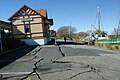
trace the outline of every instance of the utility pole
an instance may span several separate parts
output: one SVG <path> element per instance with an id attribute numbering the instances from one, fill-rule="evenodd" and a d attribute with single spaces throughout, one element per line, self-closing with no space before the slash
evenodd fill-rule
<path id="1" fill-rule="evenodd" d="M 98 5 L 98 37 L 100 37 L 100 7 Z"/>

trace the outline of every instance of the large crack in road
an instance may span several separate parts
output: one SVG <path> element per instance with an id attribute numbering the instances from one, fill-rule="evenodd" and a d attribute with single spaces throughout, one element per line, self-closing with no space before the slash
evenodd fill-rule
<path id="1" fill-rule="evenodd" d="M 37 71 L 38 67 L 37 64 L 45 58 L 43 58 L 39 60 L 35 63 L 34 64 L 35 67 L 34 67 L 32 72 L 26 75 L 27 76 L 23 78 L 20 80 L 25 80 L 26 79 L 31 75 L 34 73 L 36 73 L 37 76 L 39 80 L 42 80 L 40 76 Z"/>
<path id="2" fill-rule="evenodd" d="M 65 54 L 62 50 L 60 46 L 61 45 L 58 45 L 59 49 L 59 51 L 60 51 L 62 56 L 65 57 Z"/>
<path id="3" fill-rule="evenodd" d="M 14 78 L 20 78 L 17 80 L 21 79 L 19 80 L 27 80 L 28 78 L 32 78 L 29 80 L 35 80 L 34 78 L 36 78 L 36 80 L 52 80 L 52 79 L 55 80 L 76 80 L 76 78 L 83 76 L 83 75 L 89 78 L 89 74 L 90 75 L 93 77 L 91 78 L 96 77 L 97 77 L 97 79 L 99 78 L 101 80 L 107 80 L 105 79 L 109 80 L 105 77 L 107 76 L 104 76 L 103 72 L 105 71 L 102 70 L 109 70 L 119 72 L 116 68 L 113 68 L 113 67 L 109 69 L 105 64 L 105 66 L 103 65 L 98 64 L 98 65 L 95 63 L 89 63 L 89 60 L 87 63 L 83 61 L 80 60 L 83 59 L 87 59 L 85 58 L 78 57 L 81 58 L 78 62 L 77 59 L 75 59 L 75 56 L 73 60 L 73 56 L 72 58 L 71 58 L 65 54 L 62 48 L 63 47 L 59 45 L 57 46 L 52 46 L 54 47 L 50 46 L 40 47 L 38 45 L 37 49 L 36 49 L 32 51 L 27 54 L 28 55 L 27 58 L 30 55 L 32 55 L 32 58 L 30 58 L 27 60 L 25 61 L 32 61 L 35 63 L 31 63 L 34 65 L 29 69 L 32 70 L 28 73 L 19 75 L 11 76 L 4 77 L 1 73 L 0 78 L 0 80 L 8 80 Z M 64 75 L 62 74 L 68 75 L 63 77 L 59 76 L 60 74 Z M 91 59 L 93 58 L 89 58 L 87 55 L 87 58 Z M 58 76 L 58 78 L 54 78 L 56 76 Z M 71 75 L 70 72 L 73 72 Z M 48 77 L 48 79 L 44 78 L 47 77 Z M 74 62 L 74 59 L 76 60 Z M 92 73 L 93 75 L 90 74 Z M 54 77 L 50 77 L 53 76 L 54 76 Z M 36 77 L 37 75 L 37 79 Z M 94 59 L 95 61 L 95 58 Z"/>
<path id="4" fill-rule="evenodd" d="M 31 75 L 34 73 L 35 73 L 39 80 L 42 80 L 40 76 L 37 71 L 38 67 L 37 64 L 45 58 L 42 58 L 40 59 L 36 62 L 34 63 L 34 67 L 32 72 L 28 74 L 23 78 L 20 80 L 25 80 L 26 79 Z M 34 51 L 29 54 L 31 54 L 35 56 L 33 59 L 36 59 L 37 58 L 36 54 L 43 48 L 39 46 L 39 49 Z"/>
<path id="5" fill-rule="evenodd" d="M 44 59 L 45 58 L 42 58 L 40 59 L 34 63 L 34 67 L 32 72 L 31 72 L 25 76 L 25 74 L 12 76 L 3 77 L 2 73 L 1 75 L 0 73 L 0 80 L 6 80 L 12 78 L 24 76 L 26 77 L 20 79 L 23 80 L 27 78 L 34 73 L 38 76 L 39 80 L 42 80 L 37 72 L 38 67 L 37 66 L 38 63 Z M 36 54 L 43 48 L 39 46 L 38 45 L 38 49 L 35 49 L 35 50 L 28 53 L 27 55 L 33 55 L 34 57 L 30 59 L 26 59 L 23 61 L 31 61 L 37 58 Z"/>
<path id="6" fill-rule="evenodd" d="M 64 79 L 61 80 L 68 80 L 69 80 L 74 78 L 82 74 L 93 72 L 97 74 L 99 76 L 104 80 L 106 79 L 100 74 L 99 75 L 99 71 L 98 68 L 92 65 L 86 64 L 83 65 L 85 66 L 81 66 L 84 68 L 89 68 L 90 70 L 85 71 L 76 73 L 76 74 Z M 55 61 L 52 63 L 63 63 L 64 64 L 69 63 L 73 63 L 82 65 L 84 64 L 83 63 L 74 62 L 70 61 Z M 72 70 L 71 68 L 70 70 Z M 60 80 L 62 79 L 58 79 Z"/>
<path id="7" fill-rule="evenodd" d="M 65 80 L 69 80 L 74 78 L 80 75 L 85 73 L 94 72 L 95 73 L 99 76 L 104 80 L 106 79 L 100 74 L 99 74 L 98 70 L 99 71 L 95 66 L 87 64 L 81 63 L 70 61 L 61 61 L 53 60 L 55 61 L 52 60 L 53 63 L 64 63 L 62 64 L 68 63 L 72 63 L 84 65 L 83 64 L 85 65 L 81 67 L 88 68 L 89 68 L 91 69 L 83 72 L 76 73 L 75 75 L 71 76 L 68 78 L 62 79 Z M 59 51 L 60 51 L 62 56 L 65 57 L 65 54 L 62 50 L 60 46 L 61 45 L 57 45 L 59 46 Z M 59 80 L 61 80 L 60 78 Z M 71 69 L 70 68 L 70 70 L 71 70 Z"/>
<path id="8" fill-rule="evenodd" d="M 35 73 L 39 80 L 42 80 L 40 76 L 40 73 L 38 73 L 37 71 L 38 67 L 37 64 L 45 58 L 41 58 L 41 59 L 34 63 L 34 66 L 33 71 L 28 74 L 23 78 L 20 80 L 24 80 L 28 78 L 30 77 L 28 76 L 30 76 L 34 73 Z M 32 52 L 30 54 L 34 55 L 34 58 L 32 59 L 36 59 L 37 58 L 36 54 L 40 51 L 41 51 L 42 47 L 39 48 L 39 49 Z M 60 46 L 58 46 L 59 48 L 60 54 L 61 52 L 62 57 L 65 57 L 65 55 L 62 50 Z M 62 71 L 66 71 L 67 70 L 67 71 L 72 69 L 64 69 L 66 70 L 59 70 Z M 48 72 L 47 74 L 50 73 L 54 73 L 52 72 Z M 42 74 L 46 74 L 47 73 L 41 73 Z M 53 61 L 52 63 L 54 63 Z"/>

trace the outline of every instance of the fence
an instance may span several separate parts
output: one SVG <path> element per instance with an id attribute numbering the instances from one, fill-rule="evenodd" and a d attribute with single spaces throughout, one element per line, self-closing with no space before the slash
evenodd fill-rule
<path id="1" fill-rule="evenodd" d="M 120 44 L 120 38 L 114 38 L 110 39 L 105 39 L 97 40 L 95 41 L 101 43 L 105 43 L 112 44 L 110 43 Z"/>

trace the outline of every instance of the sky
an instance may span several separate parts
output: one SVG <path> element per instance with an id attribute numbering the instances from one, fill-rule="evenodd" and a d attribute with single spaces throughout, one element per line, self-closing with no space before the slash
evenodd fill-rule
<path id="1" fill-rule="evenodd" d="M 92 25 L 94 25 L 97 29 L 97 7 L 100 6 L 101 24 L 101 30 L 107 31 L 109 35 L 117 26 L 118 24 L 118 19 L 120 19 L 120 0 L 0 0 L 0 20 L 7 21 L 8 21 L 7 19 L 12 15 L 20 8 L 24 5 L 26 5 L 32 8 L 32 9 L 47 8 L 48 18 L 53 18 L 54 22 L 54 25 L 50 28 L 56 30 L 60 27 L 65 26 L 71 26 L 76 27 L 77 31 L 77 32 L 81 32 L 86 31 L 93 29 L 91 26 Z"/>

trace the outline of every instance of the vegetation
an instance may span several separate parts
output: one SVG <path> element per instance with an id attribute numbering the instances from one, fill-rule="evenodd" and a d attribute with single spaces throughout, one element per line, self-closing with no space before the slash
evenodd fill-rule
<path id="1" fill-rule="evenodd" d="M 120 34 L 120 25 L 116 28 L 114 28 L 114 32 L 113 30 L 112 34 L 116 35 L 117 38 Z"/>
<path id="2" fill-rule="evenodd" d="M 3 47 L 4 52 L 5 51 L 17 48 L 22 46 L 26 44 L 22 42 L 21 41 L 9 36 L 9 34 L 5 34 L 4 32 L 4 35 L 2 39 Z"/>
<path id="3" fill-rule="evenodd" d="M 68 37 L 69 38 L 73 37 L 73 36 L 77 30 L 75 27 L 67 26 L 64 26 L 60 27 L 57 31 L 57 37 L 58 39 L 62 39 L 64 37 Z"/>
<path id="4" fill-rule="evenodd" d="M 65 36 L 67 40 L 72 38 L 72 40 L 76 41 L 76 42 L 84 42 L 84 41 L 88 41 L 88 36 L 92 35 L 92 34 L 95 35 L 96 33 L 98 33 L 97 29 L 93 31 L 93 30 L 89 30 L 87 32 L 78 32 L 77 34 L 76 31 L 77 31 L 75 27 L 71 27 L 71 26 L 63 26 L 61 27 L 57 30 L 57 39 L 63 39 Z M 114 29 L 114 33 L 117 35 L 118 38 L 118 35 L 120 35 L 120 27 L 117 28 L 116 29 Z M 106 37 L 107 34 L 107 32 L 104 31 L 100 31 L 101 33 L 100 34 L 102 35 L 102 37 Z M 109 40 L 113 40 L 115 38 L 114 36 L 110 35 L 108 37 L 110 38 Z M 108 40 L 108 39 L 107 40 Z"/>
<path id="5" fill-rule="evenodd" d="M 88 34 L 85 32 L 78 32 L 77 35 L 79 38 L 86 38 Z"/>

